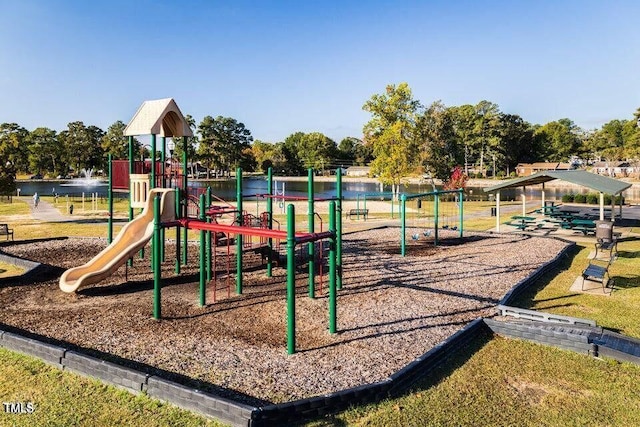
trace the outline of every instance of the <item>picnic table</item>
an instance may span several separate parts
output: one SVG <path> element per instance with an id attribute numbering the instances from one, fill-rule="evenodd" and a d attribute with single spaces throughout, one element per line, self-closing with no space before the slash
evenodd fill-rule
<path id="1" fill-rule="evenodd" d="M 583 219 L 575 218 L 571 220 L 571 229 L 575 230 L 580 231 L 585 235 L 589 233 L 595 233 L 596 227 L 595 221 L 590 219 Z"/>
<path id="2" fill-rule="evenodd" d="M 534 222 L 535 224 L 536 218 L 534 217 L 525 216 L 515 215 L 517 216 L 512 216 L 511 219 L 515 221 L 510 224 L 521 230 L 525 230 L 528 226 L 531 226 Z"/>
<path id="3" fill-rule="evenodd" d="M 536 210 L 535 212 L 537 213 L 541 213 L 545 215 L 550 215 L 560 210 L 560 207 L 558 206 L 544 206 L 541 208 Z"/>

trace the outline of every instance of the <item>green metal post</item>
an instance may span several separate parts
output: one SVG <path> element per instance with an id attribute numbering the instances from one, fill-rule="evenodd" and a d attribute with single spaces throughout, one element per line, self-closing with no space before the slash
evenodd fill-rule
<path id="1" fill-rule="evenodd" d="M 153 315 L 155 319 L 161 319 L 161 269 L 159 247 L 161 225 L 160 220 L 160 197 L 156 196 L 154 199 L 154 231 L 153 238 L 154 242 L 153 247 L 155 254 L 153 258 L 154 286 L 154 302 Z"/>
<path id="2" fill-rule="evenodd" d="M 151 165 L 152 166 L 151 173 L 151 179 L 150 188 L 152 189 L 156 187 L 156 135 L 152 133 L 151 138 L 151 156 L 152 160 Z"/>
<path id="3" fill-rule="evenodd" d="M 360 194 L 357 194 L 356 207 L 356 219 L 359 220 L 360 204 Z"/>
<path id="4" fill-rule="evenodd" d="M 287 207 L 287 350 L 288 354 L 294 354 L 296 349 L 295 340 L 295 315 L 295 243 L 295 206 L 290 203 Z"/>
<path id="5" fill-rule="evenodd" d="M 181 247 L 181 228 L 178 224 L 176 227 L 176 239 L 175 262 L 175 273 L 180 275 L 181 269 L 180 261 Z M 180 188 L 175 188 L 175 213 L 176 219 L 181 218 L 180 205 Z"/>
<path id="6" fill-rule="evenodd" d="M 439 192 L 437 191 L 435 192 L 434 193 L 434 246 L 438 246 L 439 234 Z"/>
<path id="7" fill-rule="evenodd" d="M 308 225 L 309 233 L 315 233 L 314 214 L 314 174 L 313 169 L 309 168 L 308 171 Z M 308 264 L 308 292 L 310 298 L 315 298 L 315 242 L 308 242 L 308 253 L 309 257 Z"/>
<path id="8" fill-rule="evenodd" d="M 406 253 L 406 235 L 405 237 L 406 231 L 406 195 L 402 193 L 401 198 L 400 210 L 401 222 L 401 256 L 405 257 Z"/>
<path id="9" fill-rule="evenodd" d="M 336 215 L 336 206 L 334 201 L 331 201 L 329 205 L 329 229 L 332 233 L 332 236 L 330 240 L 329 263 L 329 332 L 332 334 L 336 333 L 337 329 L 337 308 L 336 299 L 337 301 L 336 276 L 337 240 Z"/>
<path id="10" fill-rule="evenodd" d="M 109 245 L 113 239 L 113 182 L 112 177 L 113 173 L 112 160 L 112 155 L 110 152 L 108 155 L 108 230 L 107 241 Z"/>
<path id="11" fill-rule="evenodd" d="M 199 291 L 199 302 L 200 306 L 206 306 L 206 264 L 205 241 L 205 231 L 200 229 L 200 241 L 199 256 L 200 260 Z M 205 217 L 204 213 L 205 201 L 205 197 L 202 193 L 199 200 L 200 212 L 199 219 L 203 222 Z"/>
<path id="12" fill-rule="evenodd" d="M 367 194 L 365 193 L 363 197 L 363 210 L 366 212 L 367 207 L 366 209 Z M 366 215 L 363 215 L 364 220 L 366 221 Z"/>
<path id="13" fill-rule="evenodd" d="M 273 213 L 273 200 L 271 196 L 273 195 L 273 187 L 272 168 L 269 166 L 267 176 L 267 193 L 269 197 L 267 197 L 267 208 L 268 222 L 267 227 L 272 230 L 273 227 L 272 217 Z M 267 270 L 267 277 L 272 277 L 272 269 L 273 247 L 273 239 L 268 237 Z"/>
<path id="14" fill-rule="evenodd" d="M 183 211 L 183 217 L 187 217 L 187 211 L 188 189 L 188 185 L 187 168 L 188 164 L 187 159 L 188 141 L 188 137 L 184 136 L 186 137 L 182 137 L 183 141 L 183 185 L 182 194 L 184 198 L 184 202 L 182 207 Z M 183 247 L 183 257 L 182 264 L 186 265 L 188 261 L 188 228 L 184 226 Z"/>
<path id="15" fill-rule="evenodd" d="M 132 195 L 130 182 L 131 180 L 131 176 L 134 172 L 134 143 L 133 145 L 134 137 L 129 135 L 128 140 L 129 148 L 128 146 L 129 160 L 129 201 L 128 218 L 130 223 L 133 219 Z M 127 262 L 130 268 L 133 264 L 133 258 L 130 258 Z"/>
<path id="16" fill-rule="evenodd" d="M 459 193 L 459 237 L 462 238 L 463 236 L 463 189 L 460 189 L 458 195 Z"/>
<path id="17" fill-rule="evenodd" d="M 162 135 L 161 140 L 161 161 L 162 167 L 161 165 L 162 179 L 162 188 L 166 188 L 166 137 Z"/>
<path id="18" fill-rule="evenodd" d="M 206 268 L 206 272 L 207 282 L 211 280 L 212 276 L 212 232 L 207 230 L 206 235 L 206 251 L 207 257 Z M 208 185 L 206 195 L 206 204 L 207 208 L 211 208 L 211 204 L 212 194 L 211 189 Z M 211 217 L 206 218 L 207 223 L 211 223 Z"/>
<path id="19" fill-rule="evenodd" d="M 342 213 L 342 169 L 338 168 L 336 171 L 336 195 L 337 199 L 336 210 L 336 230 L 337 236 L 336 258 L 337 280 L 336 285 L 338 289 L 342 289 Z"/>
<path id="20" fill-rule="evenodd" d="M 236 237 L 236 245 L 237 249 L 236 260 L 236 293 L 240 295 L 243 291 L 243 236 L 239 233 Z M 242 169 L 238 167 L 236 170 L 236 183 L 238 219 L 238 225 L 242 226 L 243 220 L 243 207 L 242 176 Z"/>

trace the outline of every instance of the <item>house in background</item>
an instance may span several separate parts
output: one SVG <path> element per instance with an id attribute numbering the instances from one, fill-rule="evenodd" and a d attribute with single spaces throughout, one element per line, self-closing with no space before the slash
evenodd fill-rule
<path id="1" fill-rule="evenodd" d="M 614 161 L 610 162 L 597 162 L 592 165 L 592 170 L 593 172 L 601 175 L 625 177 L 628 176 L 634 172 L 634 168 L 629 162 L 625 161 Z"/>
<path id="2" fill-rule="evenodd" d="M 536 163 L 519 163 L 516 167 L 516 172 L 517 176 L 529 176 L 541 171 L 564 170 L 568 170 L 572 169 L 571 165 L 570 163 L 550 162 L 538 162 Z"/>
<path id="3" fill-rule="evenodd" d="M 355 177 L 365 177 L 369 176 L 370 171 L 370 167 L 366 166 L 352 166 L 346 169 L 346 176 Z"/>

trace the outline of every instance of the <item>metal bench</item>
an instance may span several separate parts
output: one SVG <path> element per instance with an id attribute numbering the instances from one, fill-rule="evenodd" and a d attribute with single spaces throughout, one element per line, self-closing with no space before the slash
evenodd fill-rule
<path id="1" fill-rule="evenodd" d="M 8 226 L 8 224 L 0 224 L 0 235 L 7 235 L 6 240 L 9 240 L 9 236 L 11 236 L 11 240 L 13 241 L 14 239 L 13 235 L 14 233 L 12 228 L 11 230 Z"/>
<path id="2" fill-rule="evenodd" d="M 605 266 L 597 264 L 593 262 L 589 263 L 588 265 L 582 273 L 582 290 L 584 290 L 584 283 L 585 279 L 588 280 L 599 282 L 602 284 L 603 292 L 608 285 L 611 280 L 608 270 L 615 258 L 615 254 L 611 254 L 608 262 Z M 608 278 L 605 282 L 605 275 Z"/>
<path id="3" fill-rule="evenodd" d="M 353 219 L 353 216 L 360 217 L 358 216 L 363 216 L 366 221 L 368 214 L 369 210 L 367 209 L 350 209 L 348 215 L 350 219 Z"/>

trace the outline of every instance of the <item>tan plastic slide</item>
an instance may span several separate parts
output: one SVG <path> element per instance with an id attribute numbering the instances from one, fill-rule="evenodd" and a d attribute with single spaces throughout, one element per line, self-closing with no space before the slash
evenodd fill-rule
<path id="1" fill-rule="evenodd" d="M 161 211 L 161 221 L 171 221 L 175 219 L 175 189 L 151 189 L 145 206 L 141 214 L 123 227 L 112 243 L 84 265 L 70 269 L 64 272 L 60 279 L 59 284 L 61 290 L 69 293 L 77 291 L 82 287 L 102 281 L 113 273 L 147 243 L 153 235 L 154 222 L 153 201 L 157 194 L 161 195 L 160 207 Z"/>

